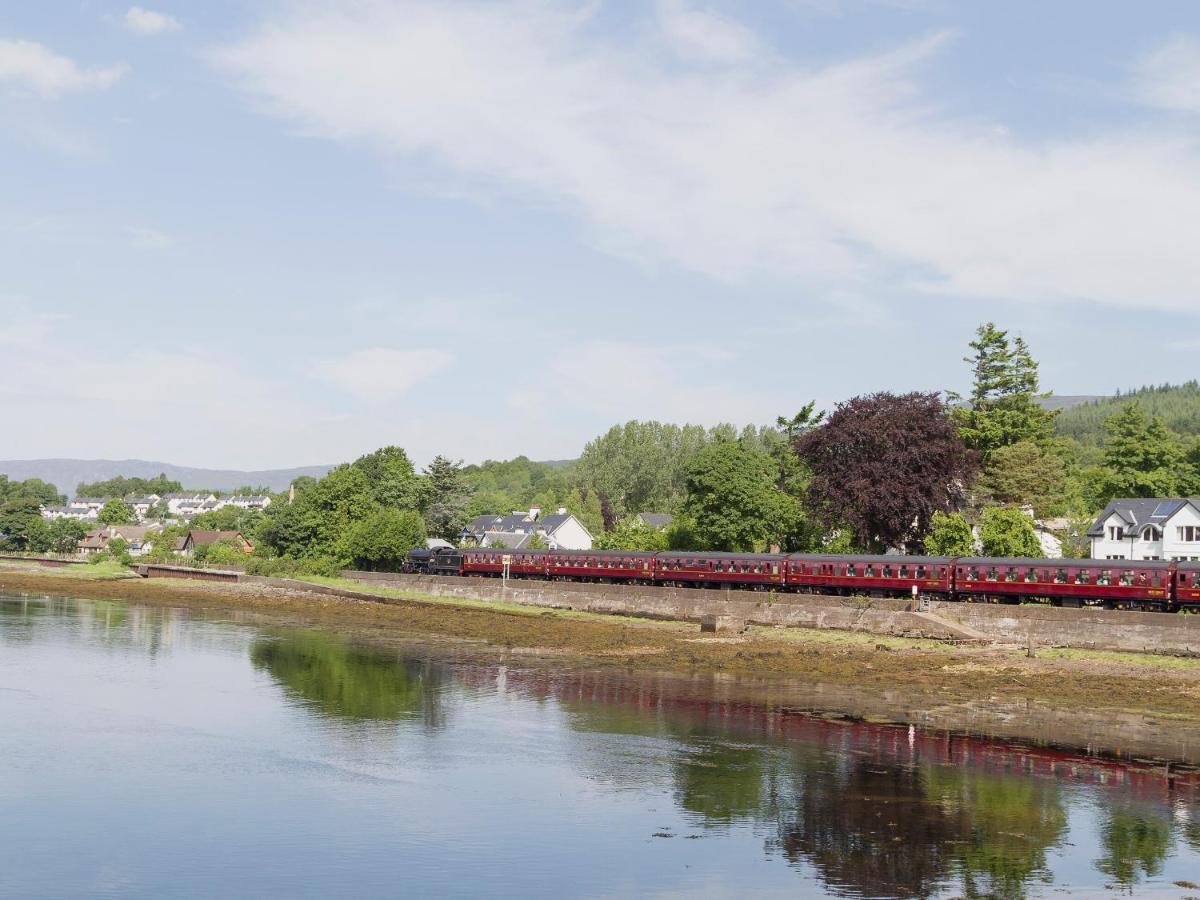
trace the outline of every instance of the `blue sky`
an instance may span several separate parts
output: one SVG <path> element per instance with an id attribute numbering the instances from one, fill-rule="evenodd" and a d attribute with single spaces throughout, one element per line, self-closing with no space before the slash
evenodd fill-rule
<path id="1" fill-rule="evenodd" d="M 183 464 L 253 468 L 338 461 L 393 442 L 423 462 L 439 451 L 463 459 L 575 456 L 588 438 L 627 418 L 764 424 L 814 398 L 825 407 L 866 390 L 964 389 L 968 372 L 961 360 L 974 327 L 987 318 L 1024 335 L 1041 361 L 1044 386 L 1061 394 L 1090 393 L 1197 376 L 1200 194 L 1200 7 L 1192 3 L 957 3 L 917 0 L 782 0 L 770 2 L 290 2 L 54 2 L 5 4 L 0 17 L 0 400 L 7 415 L 0 457 L 87 456 L 160 458 Z"/>

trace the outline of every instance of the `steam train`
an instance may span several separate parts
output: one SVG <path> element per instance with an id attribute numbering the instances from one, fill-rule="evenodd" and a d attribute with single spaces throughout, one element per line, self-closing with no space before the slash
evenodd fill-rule
<path id="1" fill-rule="evenodd" d="M 906 598 L 916 592 L 938 599 L 999 603 L 1041 602 L 1064 607 L 1092 606 L 1169 612 L 1183 610 L 1200 611 L 1200 562 L 1144 560 L 1056 560 L 1036 558 L 1006 558 L 875 555 L 767 554 L 737 553 L 529 550 L 441 548 L 411 550 L 405 569 L 410 572 L 443 576 L 495 577 L 698 588 L 711 588 Z"/>

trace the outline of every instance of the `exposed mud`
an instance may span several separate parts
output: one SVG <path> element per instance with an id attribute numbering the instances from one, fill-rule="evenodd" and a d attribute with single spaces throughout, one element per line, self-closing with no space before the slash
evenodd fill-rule
<path id="1" fill-rule="evenodd" d="M 578 665 L 683 674 L 752 702 L 767 702 L 976 733 L 986 733 L 1106 751 L 1151 755 L 1200 763 L 1200 666 L 1172 669 L 1107 659 L 1027 658 L 1022 652 L 983 647 L 944 647 L 923 642 L 847 640 L 845 633 L 755 631 L 741 636 L 700 639 L 696 626 L 683 623 L 644 622 L 531 609 L 518 611 L 422 600 L 363 601 L 268 586 L 162 579 L 103 580 L 54 572 L 0 568 L 0 591 L 134 602 L 213 611 L 223 617 L 263 625 L 320 625 L 365 642 L 390 645 L 438 644 L 448 655 L 535 665 Z"/>

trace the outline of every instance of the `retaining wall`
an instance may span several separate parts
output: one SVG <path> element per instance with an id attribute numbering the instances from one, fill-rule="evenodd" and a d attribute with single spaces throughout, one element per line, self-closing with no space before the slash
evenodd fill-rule
<path id="1" fill-rule="evenodd" d="M 854 598 L 718 589 L 696 589 L 511 579 L 505 584 L 502 579 L 358 572 L 344 572 L 347 578 L 399 589 L 439 596 L 500 601 L 516 604 L 650 618 L 698 622 L 711 616 L 730 616 L 757 625 L 826 628 L 864 631 L 881 634 L 954 639 L 963 637 L 953 624 L 932 622 L 907 612 L 907 600 Z"/>
<path id="2" fill-rule="evenodd" d="M 87 565 L 86 560 L 57 557 L 27 556 L 17 555 L 0 555 L 0 560 L 27 562 L 47 567 L 65 567 L 75 565 Z"/>
<path id="3" fill-rule="evenodd" d="M 981 632 L 998 641 L 1025 644 L 1032 638 L 1033 644 L 1080 648 L 1175 653 L 1200 653 L 1200 616 L 1171 613 L 1108 610 L 1093 608 L 1070 609 L 1035 605 L 1019 606 L 949 602 L 942 601 L 931 603 L 932 612 L 940 618 L 958 623 Z"/>

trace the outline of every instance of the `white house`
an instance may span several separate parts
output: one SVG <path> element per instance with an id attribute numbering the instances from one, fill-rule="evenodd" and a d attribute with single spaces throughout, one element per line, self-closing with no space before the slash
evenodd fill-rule
<path id="1" fill-rule="evenodd" d="M 222 505 L 229 505 L 237 507 L 244 510 L 264 510 L 271 504 L 271 498 L 266 495 L 233 495 L 225 498 Z"/>
<path id="2" fill-rule="evenodd" d="M 58 519 L 73 519 L 87 523 L 95 522 L 98 518 L 98 509 L 93 507 L 85 507 L 75 508 L 71 506 L 42 506 L 41 511 L 42 518 L 51 521 Z"/>
<path id="3" fill-rule="evenodd" d="M 164 498 L 167 503 L 169 513 L 174 516 L 190 515 L 200 512 L 206 503 L 214 503 L 217 499 L 215 495 L 210 493 L 169 493 Z"/>
<path id="4" fill-rule="evenodd" d="M 525 513 L 520 512 L 505 516 L 480 516 L 466 526 L 463 537 L 473 539 L 481 546 L 501 546 L 516 549 L 527 544 L 530 537 L 535 534 L 540 535 L 550 549 L 587 550 L 592 548 L 593 539 L 591 534 L 575 516 L 560 507 L 555 514 L 540 516 L 540 509 L 535 507 Z"/>
<path id="5" fill-rule="evenodd" d="M 1162 560 L 1200 560 L 1200 498 L 1137 498 L 1112 500 L 1087 532 L 1091 542 L 1091 557 L 1096 559 Z"/>
<path id="6" fill-rule="evenodd" d="M 69 509 L 79 511 L 86 511 L 90 509 L 98 511 L 105 505 L 106 501 L 101 498 L 75 498 L 69 504 Z"/>

